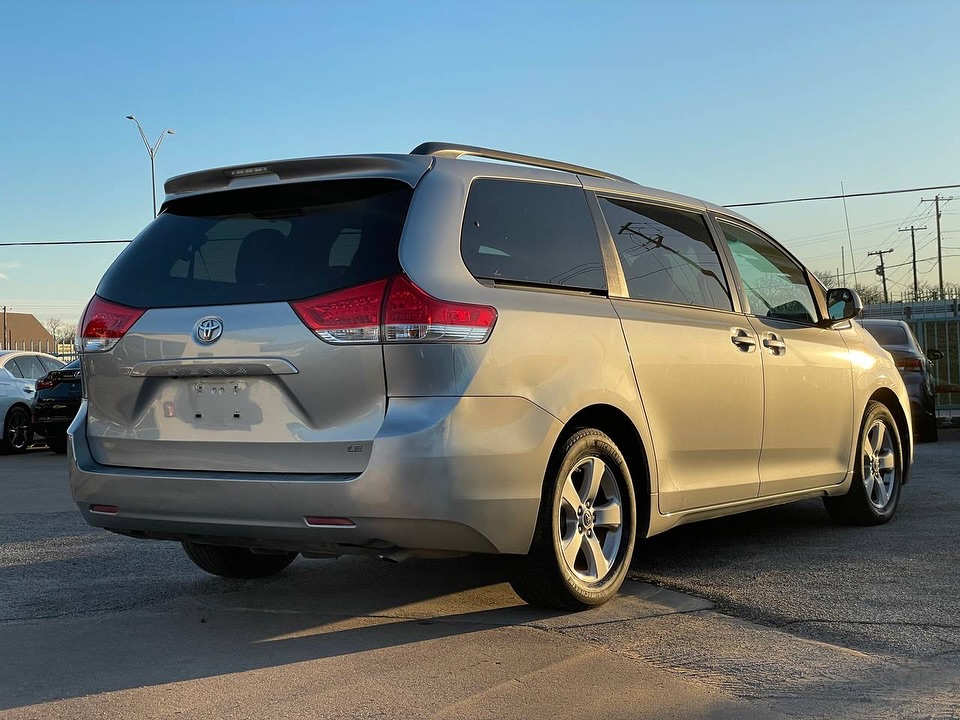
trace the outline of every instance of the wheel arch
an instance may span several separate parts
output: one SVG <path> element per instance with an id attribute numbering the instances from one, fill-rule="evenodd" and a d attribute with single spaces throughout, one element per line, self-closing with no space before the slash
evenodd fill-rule
<path id="1" fill-rule="evenodd" d="M 878 389 L 871 395 L 870 400 L 879 402 L 885 406 L 894 418 L 900 435 L 901 449 L 903 457 L 904 468 L 902 484 L 906 483 L 909 479 L 912 467 L 913 447 L 914 442 L 906 415 L 897 396 L 891 389 L 883 387 Z"/>
<path id="2" fill-rule="evenodd" d="M 572 434 L 583 428 L 593 428 L 605 433 L 612 439 L 623 455 L 630 472 L 637 504 L 637 520 L 636 535 L 638 539 L 645 537 L 649 529 L 651 506 L 651 476 L 649 462 L 649 457 L 640 434 L 632 421 L 622 410 L 607 404 L 595 404 L 582 409 L 572 416 L 565 425 L 558 438 L 554 450 L 554 454 Z"/>
<path id="3" fill-rule="evenodd" d="M 9 418 L 12 412 L 16 409 L 23 409 L 27 413 L 32 425 L 32 411 L 31 407 L 27 404 L 21 401 L 17 401 L 12 404 L 8 409 L 4 417 L 4 423 Z"/>

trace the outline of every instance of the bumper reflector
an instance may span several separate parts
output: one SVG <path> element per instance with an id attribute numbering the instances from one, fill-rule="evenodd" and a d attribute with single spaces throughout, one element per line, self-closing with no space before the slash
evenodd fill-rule
<path id="1" fill-rule="evenodd" d="M 355 523 L 348 518 L 336 517 L 306 516 L 304 518 L 307 525 L 313 527 L 355 527 Z"/>
<path id="2" fill-rule="evenodd" d="M 114 515 L 118 513 L 118 507 L 111 505 L 94 504 L 89 507 L 91 512 Z"/>

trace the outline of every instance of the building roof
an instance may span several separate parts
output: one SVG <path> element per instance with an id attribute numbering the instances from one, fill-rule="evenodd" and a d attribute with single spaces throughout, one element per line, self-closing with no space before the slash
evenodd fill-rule
<path id="1" fill-rule="evenodd" d="M 26 313 L 14 313 L 8 311 L 0 316 L 0 347 L 8 349 L 31 349 L 31 345 L 38 350 L 54 346 L 55 341 L 53 337 L 34 315 Z M 6 335 L 2 336 L 5 325 Z"/>

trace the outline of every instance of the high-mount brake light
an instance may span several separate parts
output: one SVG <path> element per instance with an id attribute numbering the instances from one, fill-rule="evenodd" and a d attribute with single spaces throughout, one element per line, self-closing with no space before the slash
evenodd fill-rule
<path id="1" fill-rule="evenodd" d="M 444 301 L 428 295 L 404 275 L 400 275 L 304 300 L 291 302 L 291 306 L 306 326 L 324 341 L 335 344 L 407 343 L 434 342 L 447 343 L 482 343 L 489 338 L 497 318 L 497 311 L 494 307 Z"/>
<path id="2" fill-rule="evenodd" d="M 497 310 L 489 306 L 450 302 L 437 299 L 427 294 L 404 275 L 399 275 L 391 283 L 384 306 L 383 314 L 384 338 L 385 342 L 405 342 L 482 343 L 489 337 L 497 318 Z"/>
<path id="3" fill-rule="evenodd" d="M 258 166 L 254 167 L 239 168 L 226 171 L 226 175 L 231 178 L 244 177 L 263 174 L 270 174 L 272 171 L 267 166 Z"/>
<path id="4" fill-rule="evenodd" d="M 76 344 L 79 352 L 83 353 L 102 352 L 112 349 L 124 335 L 146 311 L 117 304 L 94 295 L 84 311 L 80 325 L 81 330 Z"/>
<path id="5" fill-rule="evenodd" d="M 306 326 L 324 341 L 335 344 L 377 343 L 380 339 L 380 312 L 388 280 L 383 279 L 309 299 L 291 302 L 291 306 Z"/>

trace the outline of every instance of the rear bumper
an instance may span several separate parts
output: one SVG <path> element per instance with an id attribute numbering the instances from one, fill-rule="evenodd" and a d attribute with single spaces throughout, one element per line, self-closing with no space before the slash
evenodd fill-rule
<path id="1" fill-rule="evenodd" d="M 105 466 L 92 458 L 86 436 L 86 404 L 69 428 L 70 480 L 74 499 L 88 524 L 139 537 L 222 543 L 310 552 L 365 553 L 402 549 L 458 552 L 527 553 L 537 518 L 545 466 L 562 426 L 555 418 L 525 399 L 512 397 L 465 397 L 457 398 L 391 398 L 384 423 L 374 441 L 369 464 L 360 475 L 326 475 L 202 472 Z M 355 527 L 313 527 L 306 524 L 305 516 L 349 518 Z M 116 506 L 116 515 L 91 511 L 93 505 Z"/>

